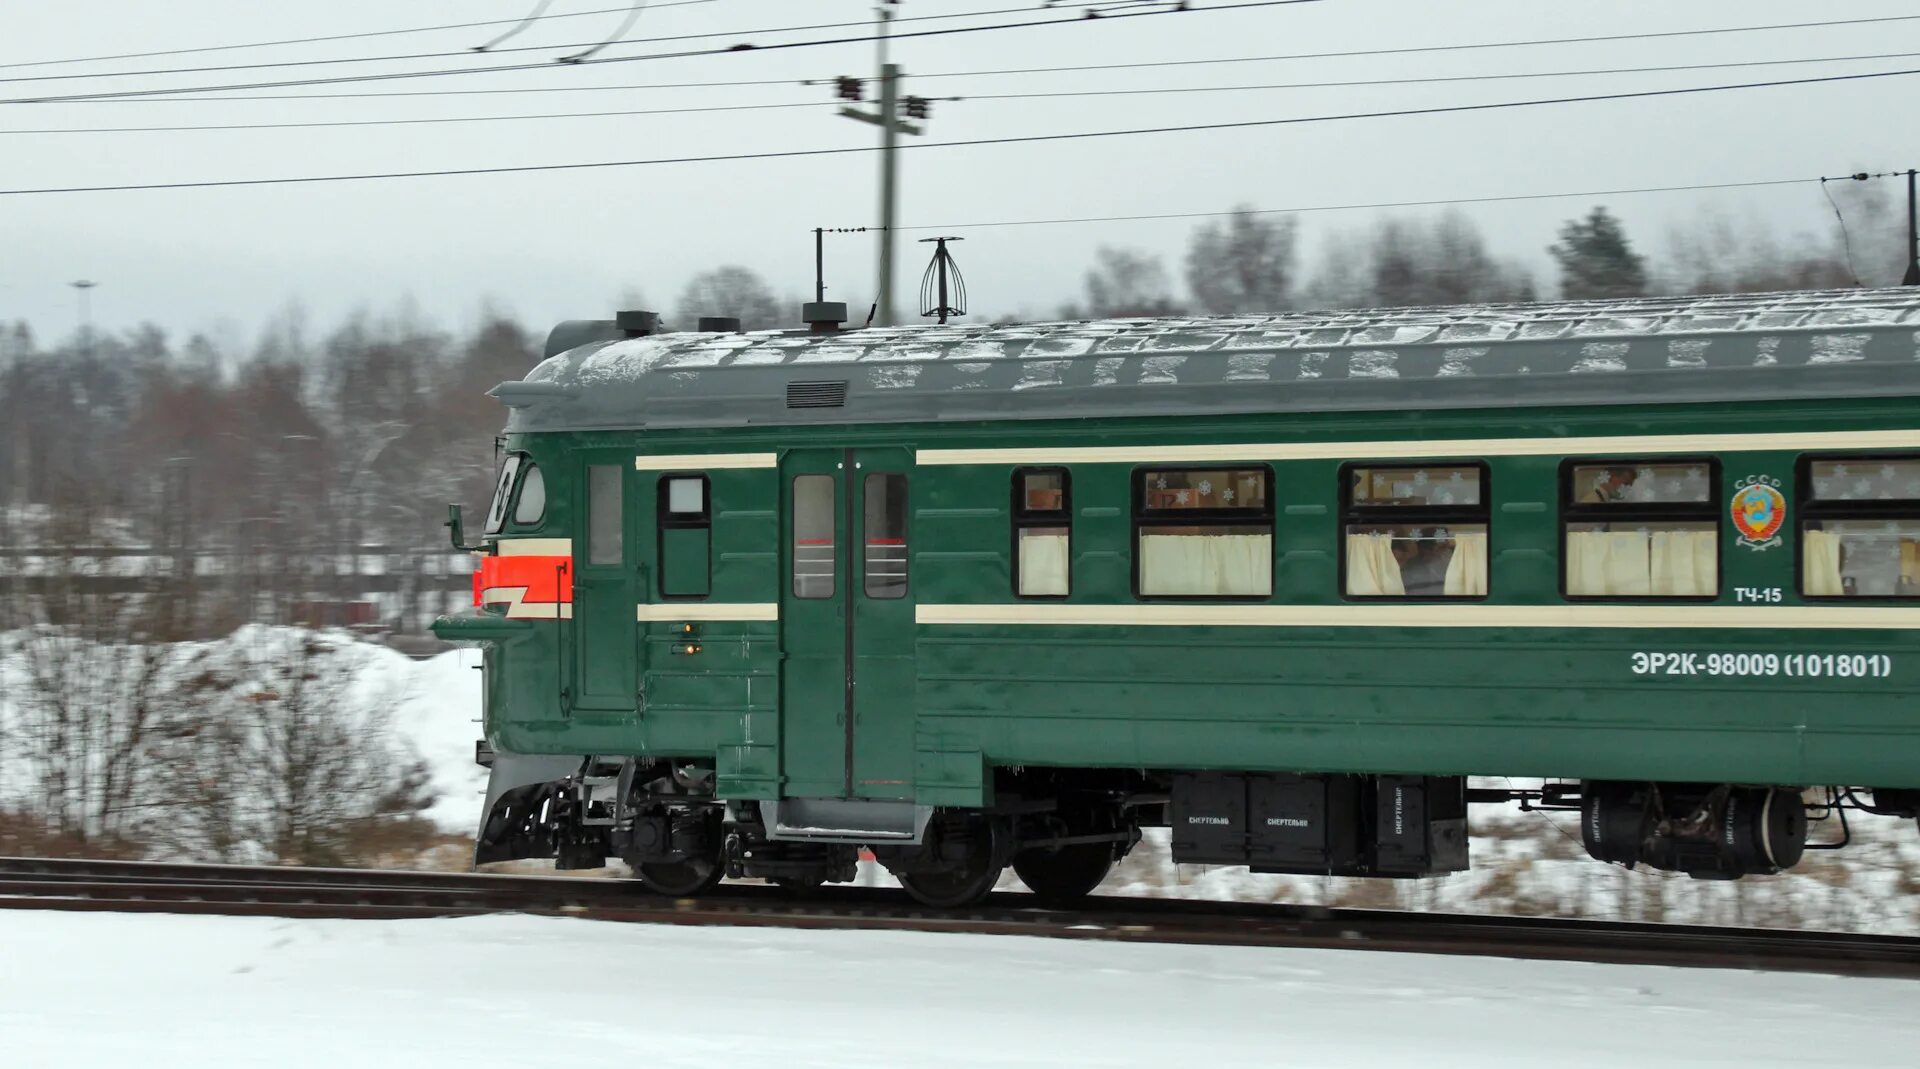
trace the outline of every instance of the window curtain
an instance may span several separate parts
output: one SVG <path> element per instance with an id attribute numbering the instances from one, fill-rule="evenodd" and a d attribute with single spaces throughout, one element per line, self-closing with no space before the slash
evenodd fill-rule
<path id="1" fill-rule="evenodd" d="M 1810 596 L 1843 596 L 1845 591 L 1841 573 L 1841 536 L 1835 532 L 1808 528 L 1803 533 L 1803 569 L 1804 593 Z M 1903 544 L 1902 563 L 1904 569 L 1906 553 Z"/>
<path id="2" fill-rule="evenodd" d="M 1392 535 L 1384 533 L 1350 533 L 1347 537 L 1347 594 L 1352 597 L 1404 596 L 1405 592 L 1401 570 L 1392 552 Z"/>
<path id="3" fill-rule="evenodd" d="M 1717 558 L 1718 534 L 1714 531 L 1623 531 L 1569 532 L 1567 536 L 1567 593 L 1588 596 L 1702 596 L 1718 593 Z"/>
<path id="4" fill-rule="evenodd" d="M 1062 596 L 1069 593 L 1069 535 L 1022 531 L 1019 540 L 1019 594 L 1029 596 Z"/>
<path id="5" fill-rule="evenodd" d="M 1900 593 L 1909 594 L 1920 588 L 1920 540 L 1903 537 L 1900 541 Z"/>
<path id="6" fill-rule="evenodd" d="M 1464 532 L 1454 534 L 1454 550 L 1444 578 L 1444 594 L 1448 596 L 1482 596 L 1488 593 L 1488 535 L 1483 532 Z"/>
<path id="7" fill-rule="evenodd" d="M 1159 535 L 1142 533 L 1139 540 L 1139 588 L 1143 595 L 1178 596 L 1264 596 L 1271 593 L 1271 534 Z"/>

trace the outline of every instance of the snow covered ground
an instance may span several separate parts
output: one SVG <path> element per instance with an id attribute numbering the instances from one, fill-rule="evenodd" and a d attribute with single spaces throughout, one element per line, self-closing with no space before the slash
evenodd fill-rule
<path id="1" fill-rule="evenodd" d="M 274 1069 L 599 1064 L 675 1067 L 1022 1066 L 1472 1066 L 1748 1066 L 1806 1064 L 1837 1053 L 1861 1064 L 1905 1064 L 1920 1039 L 1912 1008 L 1920 982 L 1363 952 L 1106 944 L 1020 937 L 668 927 L 506 916 L 455 920 L 319 921 L 122 914 L 10 912 L 0 918 L 0 1062 L 20 1068 L 135 1064 L 143 1069 L 263 1065 Z"/>

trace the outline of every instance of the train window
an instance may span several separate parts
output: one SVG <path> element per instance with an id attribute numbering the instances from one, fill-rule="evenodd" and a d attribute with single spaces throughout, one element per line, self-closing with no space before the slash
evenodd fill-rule
<path id="1" fill-rule="evenodd" d="M 863 488 L 864 510 L 863 540 L 863 587 L 867 597 L 891 599 L 905 597 L 908 587 L 907 502 L 906 475 L 898 473 L 870 473 L 865 478 Z"/>
<path id="2" fill-rule="evenodd" d="M 1720 527 L 1718 501 L 1719 465 L 1712 457 L 1661 461 L 1625 460 L 1569 462 L 1562 467 L 1562 560 L 1564 593 L 1570 598 L 1624 599 L 1643 598 L 1713 598 L 1719 593 Z"/>
<path id="3" fill-rule="evenodd" d="M 1344 550 L 1342 564 L 1345 595 L 1356 598 L 1436 598 L 1479 597 L 1488 594 L 1488 542 L 1489 510 L 1485 493 L 1486 473 L 1484 464 L 1395 467 L 1348 465 L 1343 480 Z"/>
<path id="4" fill-rule="evenodd" d="M 1270 492 L 1271 471 L 1264 467 L 1187 469 L 1149 469 L 1136 471 L 1134 505 L 1136 594 L 1143 597 L 1223 598 L 1262 598 L 1272 594 L 1273 509 Z"/>
<path id="5" fill-rule="evenodd" d="M 665 597 L 705 597 L 710 593 L 711 573 L 711 511 L 709 506 L 708 481 L 704 475 L 682 475 L 661 476 L 657 489 L 657 517 L 660 594 Z"/>
<path id="6" fill-rule="evenodd" d="M 623 563 L 623 540 L 622 467 L 618 465 L 589 465 L 588 470 L 588 513 L 587 564 L 592 565 L 617 565 Z"/>
<path id="7" fill-rule="evenodd" d="M 517 471 L 526 455 L 518 453 L 510 453 L 504 459 L 496 485 L 484 531 L 488 534 L 497 533 L 504 525 L 511 493 Z"/>
<path id="8" fill-rule="evenodd" d="M 1708 466 L 1701 462 L 1662 463 L 1624 461 L 1620 462 L 1572 465 L 1570 480 L 1570 503 L 1586 506 L 1611 507 L 1623 510 L 1642 505 L 1680 504 L 1710 505 L 1712 500 Z"/>
<path id="9" fill-rule="evenodd" d="M 520 482 L 520 488 L 513 512 L 513 523 L 520 525 L 533 525 L 539 523 L 544 515 L 546 500 L 544 477 L 538 465 L 529 460 L 524 464 Z"/>
<path id="10" fill-rule="evenodd" d="M 1013 474 L 1014 589 L 1018 597 L 1065 597 L 1070 593 L 1071 549 L 1071 517 L 1070 478 L 1066 468 L 1020 469 Z"/>
<path id="11" fill-rule="evenodd" d="M 1800 592 L 1809 598 L 1920 598 L 1920 457 L 1860 457 L 1809 459 L 1801 461 Z M 1769 502 L 1756 499 L 1756 510 Z"/>
<path id="12" fill-rule="evenodd" d="M 792 483 L 792 529 L 793 535 L 792 578 L 793 597 L 801 599 L 831 599 L 835 593 L 835 478 L 829 474 L 797 475 Z"/>

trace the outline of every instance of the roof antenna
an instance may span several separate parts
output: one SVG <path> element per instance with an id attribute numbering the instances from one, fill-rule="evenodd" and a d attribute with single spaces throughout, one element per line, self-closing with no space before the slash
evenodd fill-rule
<path id="1" fill-rule="evenodd" d="M 937 244 L 933 258 L 923 277 L 921 289 L 921 316 L 926 317 L 937 316 L 939 325 L 946 325 L 949 316 L 965 315 L 966 289 L 959 270 L 947 249 L 947 242 L 965 240 L 958 237 L 922 238 L 922 243 L 933 242 Z"/>
<path id="2" fill-rule="evenodd" d="M 538 19 L 551 4 L 553 0 L 538 0 L 532 11 L 517 24 L 485 44 L 469 49 L 476 52 L 486 52 L 510 39 L 522 31 L 532 22 Z"/>
<path id="3" fill-rule="evenodd" d="M 877 300 L 870 306 L 870 310 L 862 329 L 871 328 L 877 311 Z"/>

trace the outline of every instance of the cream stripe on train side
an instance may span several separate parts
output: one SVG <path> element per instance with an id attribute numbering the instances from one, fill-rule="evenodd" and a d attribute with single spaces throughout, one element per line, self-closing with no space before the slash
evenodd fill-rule
<path id="1" fill-rule="evenodd" d="M 745 469 L 769 469 L 777 466 L 777 454 L 770 452 L 758 453 L 696 454 L 641 455 L 635 457 L 635 469 L 642 471 Z"/>
<path id="2" fill-rule="evenodd" d="M 672 602 L 641 604 L 637 606 L 638 622 L 729 621 L 765 622 L 779 620 L 779 605 L 775 603 L 731 603 Z"/>
<path id="3" fill-rule="evenodd" d="M 916 609 L 917 625 L 950 625 L 1329 627 L 1700 629 L 1920 630 L 1920 606 L 1771 606 L 1588 604 L 1546 605 L 1431 604 L 1361 604 L 1313 605 L 1145 603 L 1097 605 L 1023 603 L 1015 604 L 919 604 Z"/>
<path id="4" fill-rule="evenodd" d="M 1053 465 L 1073 463 L 1133 463 L 1249 462 L 1299 460 L 1373 460 L 1407 458 L 1476 458 L 1500 456 L 1561 455 L 1630 456 L 1776 450 L 1796 451 L 1920 449 L 1920 429 L 1870 431 L 1611 436 L 1212 444 L 1200 445 L 1138 445 L 1091 447 L 1033 447 L 918 450 L 916 465 Z"/>
<path id="5" fill-rule="evenodd" d="M 494 544 L 498 556 L 570 556 L 572 552 L 572 540 L 565 538 L 523 538 L 501 537 Z"/>

